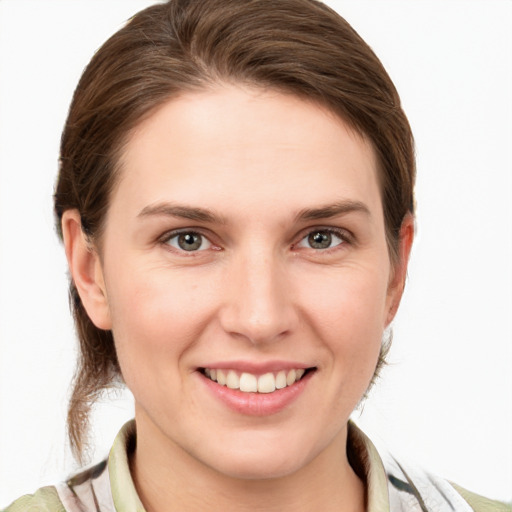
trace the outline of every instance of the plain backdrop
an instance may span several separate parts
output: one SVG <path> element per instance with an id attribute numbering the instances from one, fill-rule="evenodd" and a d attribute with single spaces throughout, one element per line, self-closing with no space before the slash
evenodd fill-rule
<path id="1" fill-rule="evenodd" d="M 511 155 L 512 121 L 512 2 L 506 0 L 352 1 L 328 1 L 349 21 L 378 54 L 398 88 L 416 137 L 418 164 L 417 203 L 417 233 L 404 300 L 394 328 L 394 342 L 389 365 L 364 408 L 353 416 L 375 442 L 472 490 L 499 499 L 512 500 L 512 269 L 512 159 Z M 131 15 L 151 2 L 141 0 L 0 0 L 0 505 L 38 487 L 65 478 L 76 466 L 65 444 L 65 411 L 75 354 L 75 340 L 67 303 L 67 279 L 64 255 L 53 229 L 51 196 L 57 168 L 59 138 L 74 86 L 95 49 Z M 94 460 L 105 455 L 119 427 L 134 414 L 129 392 L 108 398 L 96 409 L 93 424 L 95 450 L 91 455 Z"/>

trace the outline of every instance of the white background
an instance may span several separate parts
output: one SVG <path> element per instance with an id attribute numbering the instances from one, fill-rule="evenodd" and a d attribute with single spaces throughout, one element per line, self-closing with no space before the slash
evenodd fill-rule
<path id="1" fill-rule="evenodd" d="M 505 500 L 512 500 L 512 270 L 512 156 L 512 65 L 512 2 L 506 0 L 374 1 L 329 1 L 373 47 L 397 85 L 416 137 L 418 162 L 418 231 L 404 300 L 396 323 L 391 363 L 360 414 L 353 415 L 377 443 L 387 445 L 391 450 L 477 492 Z M 59 137 L 74 86 L 94 50 L 131 15 L 151 2 L 140 0 L 0 0 L 0 505 L 38 487 L 64 478 L 75 466 L 65 446 L 65 410 L 74 358 L 74 336 L 67 306 L 67 281 L 64 256 L 53 230 L 51 194 L 57 169 Z M 104 455 L 120 425 L 133 414 L 128 392 L 119 399 L 102 404 L 94 418 L 95 459 Z"/>

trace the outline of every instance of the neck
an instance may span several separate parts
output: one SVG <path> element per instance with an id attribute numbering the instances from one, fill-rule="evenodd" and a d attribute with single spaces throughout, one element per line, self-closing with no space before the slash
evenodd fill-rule
<path id="1" fill-rule="evenodd" d="M 321 510 L 328 512 L 363 512 L 365 499 L 364 485 L 350 466 L 346 454 L 347 428 L 342 432 L 312 460 L 293 473 L 275 478 L 247 479 L 233 477 L 222 473 L 194 458 L 166 437 L 157 429 L 142 422 L 141 427 L 137 426 L 137 447 L 131 461 L 131 471 L 138 494 L 147 512 L 200 511 L 208 510 L 213 512 L 229 510 L 238 512 L 257 511 L 303 512 Z"/>

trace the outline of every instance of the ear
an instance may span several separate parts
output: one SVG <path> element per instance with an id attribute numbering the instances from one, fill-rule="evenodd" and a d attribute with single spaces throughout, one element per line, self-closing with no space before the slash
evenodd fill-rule
<path id="1" fill-rule="evenodd" d="M 388 313 L 386 321 L 386 327 L 390 324 L 394 318 L 398 309 L 402 297 L 407 275 L 407 271 L 410 254 L 414 237 L 414 218 L 412 214 L 407 214 L 402 223 L 399 236 L 398 259 L 393 267 L 391 278 L 388 289 Z"/>
<path id="2" fill-rule="evenodd" d="M 77 289 L 83 305 L 89 317 L 96 327 L 105 330 L 111 329 L 111 320 L 102 267 L 99 255 L 85 234 L 82 229 L 81 218 L 77 209 L 64 211 L 61 224 L 66 255 L 72 279 Z"/>

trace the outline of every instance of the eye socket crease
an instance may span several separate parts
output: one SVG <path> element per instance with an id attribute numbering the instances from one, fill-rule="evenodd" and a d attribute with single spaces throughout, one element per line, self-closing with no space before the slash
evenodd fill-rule
<path id="1" fill-rule="evenodd" d="M 338 246 L 351 242 L 347 233 L 342 229 L 321 227 L 319 228 L 313 228 L 308 230 L 296 244 L 293 244 L 293 248 L 304 249 L 310 249 L 314 251 L 322 252 L 337 248 Z M 328 247 L 313 247 L 311 243 L 317 243 L 320 245 L 328 241 Z M 321 235 L 322 240 L 320 241 L 314 240 L 315 235 Z M 337 243 L 335 239 L 339 239 Z M 334 242 L 334 246 L 330 244 Z"/>
<path id="2" fill-rule="evenodd" d="M 141 210 L 137 216 L 138 218 L 159 217 L 168 217 L 193 221 L 202 224 L 210 224 L 223 226 L 228 224 L 227 218 L 206 208 L 183 205 L 170 202 L 160 202 L 147 206 Z M 207 249 L 221 250 L 222 248 L 215 243 L 209 235 L 204 233 L 205 228 L 188 226 L 184 226 L 178 229 L 169 231 L 158 238 L 159 243 L 169 246 L 174 246 L 175 251 L 188 253 L 201 252 Z M 348 200 L 342 200 L 317 207 L 305 208 L 296 213 L 292 220 L 296 223 L 300 223 L 331 219 L 339 216 L 343 216 L 353 213 L 361 213 L 366 217 L 371 218 L 371 213 L 368 207 L 360 201 Z M 325 232 L 340 239 L 340 243 L 328 248 L 319 248 L 309 247 L 313 250 L 322 251 L 333 249 L 339 245 L 351 244 L 355 242 L 353 234 L 346 230 L 331 226 L 311 226 L 304 230 L 298 242 L 292 244 L 293 247 L 303 248 L 303 241 L 315 231 Z M 170 240 L 182 234 L 196 234 L 206 241 L 206 246 L 201 244 L 202 249 L 188 251 L 170 244 Z"/>
<path id="3" fill-rule="evenodd" d="M 158 237 L 158 243 L 163 246 L 169 251 L 188 256 L 206 251 L 220 251 L 223 249 L 212 240 L 213 236 L 204 233 L 202 229 L 194 228 L 181 228 L 179 229 L 171 230 Z M 183 247 L 183 243 L 188 246 L 188 249 Z M 189 239 L 191 235 L 193 239 Z"/>
<path id="4" fill-rule="evenodd" d="M 328 253 L 338 248 L 347 244 L 351 245 L 355 243 L 353 235 L 346 230 L 334 227 L 316 226 L 303 231 L 298 240 L 289 247 L 293 250 L 311 250 L 318 253 L 323 252 Z M 167 232 L 158 239 L 159 244 L 164 245 L 166 249 L 184 256 L 189 256 L 206 251 L 222 251 L 222 247 L 214 243 L 209 236 L 200 229 L 188 228 L 183 228 Z M 329 243 L 329 247 L 314 247 L 310 245 L 311 237 L 319 234 L 324 235 Z M 185 237 L 182 241 L 179 237 Z M 334 245 L 330 244 L 335 241 Z"/>

